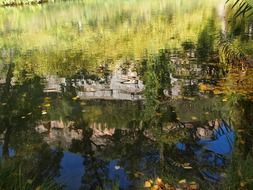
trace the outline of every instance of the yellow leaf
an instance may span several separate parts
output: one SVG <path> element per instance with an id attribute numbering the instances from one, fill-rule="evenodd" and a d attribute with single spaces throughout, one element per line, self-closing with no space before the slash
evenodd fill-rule
<path id="1" fill-rule="evenodd" d="M 50 103 L 48 103 L 43 106 L 45 107 L 50 107 L 51 106 Z"/>
<path id="2" fill-rule="evenodd" d="M 158 177 L 156 179 L 156 184 L 158 184 L 158 185 L 162 183 L 162 179 Z"/>
<path id="3" fill-rule="evenodd" d="M 229 100 L 226 98 L 225 98 L 221 101 L 226 102 Z"/>
<path id="4" fill-rule="evenodd" d="M 74 96 L 76 97 L 72 97 L 72 100 L 76 100 L 80 97 L 78 96 Z"/>
<path id="5" fill-rule="evenodd" d="M 193 116 L 190 118 L 193 120 L 197 120 L 197 117 Z"/>
<path id="6" fill-rule="evenodd" d="M 42 116 L 43 115 L 47 114 L 47 111 L 43 110 L 42 112 Z"/>
<path id="7" fill-rule="evenodd" d="M 145 181 L 144 187 L 146 188 L 150 188 L 152 185 L 153 184 L 149 181 Z"/>
<path id="8" fill-rule="evenodd" d="M 192 167 L 190 166 L 183 166 L 184 169 L 192 169 Z"/>
<path id="9" fill-rule="evenodd" d="M 217 89 L 214 89 L 213 92 L 215 95 L 223 94 L 221 93 L 223 92 Z"/>
<path id="10" fill-rule="evenodd" d="M 245 187 L 246 183 L 245 185 L 245 182 L 240 182 L 240 186 L 243 187 Z"/>
<path id="11" fill-rule="evenodd" d="M 200 91 L 204 91 L 208 90 L 207 86 L 205 84 L 201 83 L 199 85 L 199 89 Z"/>
<path id="12" fill-rule="evenodd" d="M 152 190 L 159 190 L 159 186 L 158 185 L 154 185 L 151 189 Z"/>
<path id="13" fill-rule="evenodd" d="M 183 179 L 181 180 L 177 183 L 182 184 L 186 183 L 186 179 Z"/>

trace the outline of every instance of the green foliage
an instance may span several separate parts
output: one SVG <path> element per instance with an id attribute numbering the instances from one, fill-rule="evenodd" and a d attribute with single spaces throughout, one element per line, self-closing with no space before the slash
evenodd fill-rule
<path id="1" fill-rule="evenodd" d="M 190 2 L 169 0 L 165 2 L 160 0 L 156 1 L 150 0 L 146 1 L 130 0 L 126 1 L 116 0 L 107 0 L 106 2 L 101 0 L 73 1 L 27 7 L 1 9 L 0 14 L 0 47 L 6 49 L 15 48 L 15 59 L 16 64 L 21 65 L 16 67 L 15 75 L 19 75 L 19 69 L 24 68 L 28 69 L 41 76 L 49 74 L 71 75 L 81 68 L 88 68 L 90 71 L 103 62 L 110 60 L 110 66 L 114 66 L 118 60 L 127 58 L 132 59 L 137 59 L 144 56 L 146 49 L 150 53 L 157 53 L 158 50 L 166 48 L 171 49 L 182 49 L 181 45 L 182 41 L 188 41 L 197 42 L 198 34 L 202 29 L 201 24 L 207 20 L 212 14 L 209 7 L 215 5 L 217 0 L 212 1 L 206 0 L 202 1 L 196 0 Z"/>
<path id="2" fill-rule="evenodd" d="M 48 2 L 48 0 L 0 0 L 0 6 L 6 7 L 7 6 L 17 6 L 30 5 L 39 4 Z"/>
<path id="3" fill-rule="evenodd" d="M 234 17 L 237 18 L 239 16 L 249 16 L 253 15 L 253 4 L 251 0 L 227 0 L 227 3 L 232 3 L 232 9 L 235 9 L 236 10 L 234 14 Z"/>
<path id="4" fill-rule="evenodd" d="M 33 177 L 28 178 L 24 176 L 23 172 L 23 168 L 21 164 L 13 162 L 14 161 L 8 160 L 4 160 L 0 159 L 0 190 L 24 190 L 31 189 L 50 190 L 59 190 L 61 189 L 59 185 L 58 185 L 50 179 L 46 180 L 40 184 L 36 184 L 33 178 Z"/>

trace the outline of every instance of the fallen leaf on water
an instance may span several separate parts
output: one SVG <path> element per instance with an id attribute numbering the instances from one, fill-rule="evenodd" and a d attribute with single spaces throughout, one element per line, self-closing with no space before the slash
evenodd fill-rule
<path id="1" fill-rule="evenodd" d="M 197 117 L 193 116 L 190 118 L 193 120 L 197 120 Z"/>
<path id="2" fill-rule="evenodd" d="M 224 93 L 223 92 L 217 89 L 214 89 L 213 92 L 216 96 L 217 95 Z"/>
<path id="3" fill-rule="evenodd" d="M 184 169 L 192 169 L 192 167 L 190 166 L 183 166 Z"/>
<path id="4" fill-rule="evenodd" d="M 134 173 L 134 176 L 137 178 L 141 176 L 144 176 L 144 173 L 138 171 Z"/>
<path id="5" fill-rule="evenodd" d="M 151 180 L 147 181 L 145 181 L 144 187 L 146 188 L 150 188 L 152 185 L 153 184 L 149 181 Z"/>
<path id="6" fill-rule="evenodd" d="M 7 103 L 3 103 L 0 105 L 4 106 L 8 104 Z"/>
<path id="7" fill-rule="evenodd" d="M 27 117 L 23 116 L 20 118 L 24 119 Z"/>
<path id="8" fill-rule="evenodd" d="M 198 190 L 199 188 L 198 184 L 195 182 L 191 182 L 189 186 L 190 190 Z"/>
<path id="9" fill-rule="evenodd" d="M 74 96 L 76 97 L 72 97 L 72 100 L 76 100 L 80 97 L 78 96 Z"/>
<path id="10" fill-rule="evenodd" d="M 26 115 L 32 115 L 32 112 L 30 112 Z"/>
<path id="11" fill-rule="evenodd" d="M 48 114 L 47 113 L 47 111 L 42 111 L 42 115 Z"/>
<path id="12" fill-rule="evenodd" d="M 50 107 L 52 105 L 49 103 L 45 104 L 44 103 L 44 107 Z"/>
<path id="13" fill-rule="evenodd" d="M 37 186 L 35 190 L 42 190 L 41 186 L 38 186 L 38 188 Z"/>
<path id="14" fill-rule="evenodd" d="M 202 83 L 200 83 L 199 86 L 199 90 L 202 91 L 206 91 L 208 89 L 206 85 Z"/>
<path id="15" fill-rule="evenodd" d="M 183 179 L 178 182 L 180 184 L 186 183 L 186 179 Z"/>
<path id="16" fill-rule="evenodd" d="M 152 190 L 159 190 L 159 186 L 158 185 L 154 185 L 151 189 Z"/>
<path id="17" fill-rule="evenodd" d="M 158 184 L 158 185 L 162 183 L 162 179 L 158 177 L 156 179 L 156 184 Z"/>

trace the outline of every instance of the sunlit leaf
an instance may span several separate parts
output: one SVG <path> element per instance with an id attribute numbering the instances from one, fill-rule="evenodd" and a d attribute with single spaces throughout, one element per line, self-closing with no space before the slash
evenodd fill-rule
<path id="1" fill-rule="evenodd" d="M 153 190 L 159 190 L 159 185 L 155 185 L 150 189 Z"/>
<path id="2" fill-rule="evenodd" d="M 205 84 L 201 83 L 199 85 L 199 89 L 200 91 L 204 91 L 208 90 L 207 86 Z"/>
<path id="3" fill-rule="evenodd" d="M 144 187 L 146 188 L 150 188 L 152 186 L 152 182 L 151 184 L 150 180 L 146 181 L 145 182 Z"/>
<path id="4" fill-rule="evenodd" d="M 44 103 L 44 107 L 50 107 L 52 105 L 49 103 L 45 104 Z"/>
<path id="5" fill-rule="evenodd" d="M 43 110 L 42 113 L 42 115 L 46 115 L 47 113 L 47 111 Z"/>
<path id="6" fill-rule="evenodd" d="M 76 100 L 80 97 L 78 96 L 74 96 L 76 97 L 72 97 L 72 100 Z"/>
<path id="7" fill-rule="evenodd" d="M 156 179 L 156 184 L 158 184 L 158 185 L 162 183 L 162 179 L 158 177 Z"/>
<path id="8" fill-rule="evenodd" d="M 181 180 L 177 183 L 182 184 L 186 183 L 186 179 L 183 179 Z"/>

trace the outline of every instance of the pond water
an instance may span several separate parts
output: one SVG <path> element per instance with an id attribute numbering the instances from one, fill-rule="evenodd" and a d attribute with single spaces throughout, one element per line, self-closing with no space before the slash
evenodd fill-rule
<path id="1" fill-rule="evenodd" d="M 45 180 L 51 179 L 64 188 L 71 190 L 82 189 L 86 190 L 105 189 L 142 189 L 145 181 L 159 177 L 169 180 L 175 184 L 180 180 L 196 181 L 204 189 L 216 189 L 227 177 L 233 153 L 238 152 L 246 158 L 252 150 L 253 86 L 253 69 L 249 67 L 246 74 L 234 68 L 229 68 L 220 61 L 217 43 L 219 36 L 226 32 L 228 23 L 224 20 L 225 14 L 225 2 L 216 0 L 167 0 L 88 0 L 86 1 L 68 1 L 29 6 L 0 8 L 0 150 L 1 170 L 8 165 L 20 167 L 25 183 L 39 185 Z M 249 30 L 240 30 L 238 35 L 244 37 L 241 46 L 245 46 L 249 53 L 253 52 L 251 22 L 245 23 Z"/>

